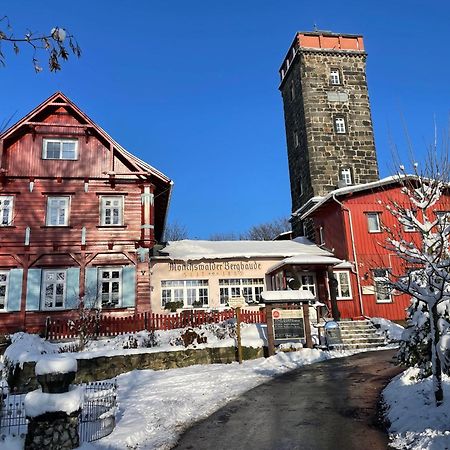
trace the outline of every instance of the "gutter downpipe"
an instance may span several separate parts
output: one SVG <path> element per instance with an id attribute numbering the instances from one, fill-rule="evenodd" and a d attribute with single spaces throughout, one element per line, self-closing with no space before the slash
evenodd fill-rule
<path id="1" fill-rule="evenodd" d="M 347 211 L 349 217 L 350 229 L 352 245 L 352 249 L 355 266 L 356 273 L 357 277 L 357 282 L 359 298 L 359 301 L 361 316 L 365 316 L 364 312 L 364 308 L 362 298 L 362 291 L 360 282 L 359 267 L 356 255 L 356 251 L 354 241 L 354 236 L 352 218 L 351 211 L 341 202 L 335 197 L 335 194 L 332 195 L 333 200 L 341 206 L 342 210 Z"/>

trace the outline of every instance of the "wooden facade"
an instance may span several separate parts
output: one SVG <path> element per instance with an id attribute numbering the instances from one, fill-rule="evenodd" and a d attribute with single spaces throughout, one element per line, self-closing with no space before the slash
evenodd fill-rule
<path id="1" fill-rule="evenodd" d="M 377 292 L 376 271 L 385 269 L 394 276 L 403 274 L 408 268 L 396 254 L 385 247 L 388 235 L 383 226 L 395 230 L 407 241 L 419 241 L 420 237 L 417 232 L 406 231 L 385 207 L 393 202 L 411 208 L 405 195 L 401 193 L 400 183 L 394 179 L 387 180 L 335 191 L 335 195 L 328 195 L 318 208 L 313 208 L 302 216 L 303 220 L 309 217 L 313 219 L 317 242 L 325 248 L 332 250 L 336 257 L 351 262 L 351 298 L 336 300 L 341 318 L 354 318 L 363 316 L 374 317 L 382 317 L 392 320 L 403 321 L 406 317 L 406 309 L 410 303 L 410 297 L 395 291 L 381 300 Z M 450 195 L 446 192 L 433 207 L 433 214 L 450 211 Z M 381 224 L 380 231 L 369 231 L 368 224 L 369 213 L 377 213 Z"/>
<path id="2" fill-rule="evenodd" d="M 126 151 L 63 94 L 57 92 L 0 136 L 0 333 L 22 330 L 41 331 L 47 317 L 71 318 L 75 316 L 80 300 L 101 306 L 103 311 L 116 315 L 150 311 L 150 280 L 148 267 L 149 253 L 156 242 L 162 238 L 172 183 L 165 175 Z"/>

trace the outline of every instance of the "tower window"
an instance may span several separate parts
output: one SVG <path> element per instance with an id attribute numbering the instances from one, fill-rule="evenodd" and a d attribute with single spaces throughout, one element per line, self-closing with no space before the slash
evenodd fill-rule
<path id="1" fill-rule="evenodd" d="M 290 88 L 290 97 L 291 101 L 295 99 L 295 88 L 294 81 L 291 81 Z"/>
<path id="2" fill-rule="evenodd" d="M 297 130 L 295 130 L 293 134 L 295 148 L 296 147 L 300 146 L 299 145 L 299 138 Z"/>
<path id="3" fill-rule="evenodd" d="M 340 85 L 341 83 L 340 73 L 338 69 L 333 68 L 330 72 L 330 83 L 333 85 Z"/>
<path id="4" fill-rule="evenodd" d="M 346 185 L 352 185 L 352 180 L 351 169 L 349 168 L 342 168 L 341 171 L 341 179 L 345 184 Z"/>
<path id="5" fill-rule="evenodd" d="M 334 119 L 335 131 L 338 134 L 345 134 L 346 132 L 346 126 L 345 119 L 342 117 L 337 117 Z"/>

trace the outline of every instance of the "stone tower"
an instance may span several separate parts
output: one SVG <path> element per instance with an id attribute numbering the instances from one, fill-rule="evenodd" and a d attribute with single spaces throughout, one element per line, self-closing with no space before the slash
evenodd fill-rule
<path id="1" fill-rule="evenodd" d="M 313 204 L 315 199 L 345 185 L 365 183 L 378 180 L 378 171 L 366 77 L 366 55 L 362 36 L 358 35 L 339 34 L 322 31 L 297 33 L 280 69 L 281 84 L 280 89 L 283 99 L 292 203 L 293 221 L 293 236 L 303 235 L 303 227 L 298 217 Z"/>

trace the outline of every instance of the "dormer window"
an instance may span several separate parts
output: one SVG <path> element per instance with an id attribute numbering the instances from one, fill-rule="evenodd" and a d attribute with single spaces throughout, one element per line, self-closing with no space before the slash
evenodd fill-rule
<path id="1" fill-rule="evenodd" d="M 78 142 L 77 140 L 63 139 L 43 139 L 43 159 L 73 160 L 77 160 L 77 152 Z"/>

